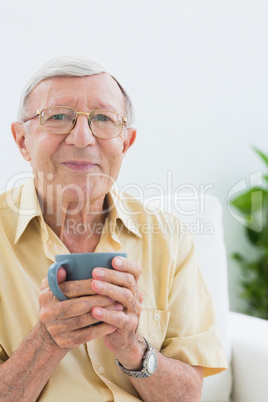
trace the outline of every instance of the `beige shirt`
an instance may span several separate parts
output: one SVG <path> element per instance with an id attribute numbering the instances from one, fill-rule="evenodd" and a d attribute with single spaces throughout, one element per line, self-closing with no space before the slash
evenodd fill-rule
<path id="1" fill-rule="evenodd" d="M 142 265 L 142 273 L 138 285 L 144 296 L 143 309 L 140 319 L 139 331 L 146 339 L 166 356 L 181 360 L 190 364 L 204 367 L 205 376 L 218 373 L 226 368 L 226 362 L 215 324 L 214 312 L 211 300 L 195 257 L 192 236 L 181 233 L 179 221 L 171 215 L 145 211 L 142 205 L 132 197 L 111 192 L 108 196 L 109 212 L 100 241 L 95 251 L 127 251 L 128 258 Z M 33 181 L 29 180 L 26 184 L 0 196 L 0 364 L 15 352 L 22 341 L 36 324 L 39 318 L 39 308 L 38 297 L 42 278 L 46 276 L 50 264 L 55 261 L 55 254 L 64 254 L 70 252 L 43 219 Z M 119 402 L 140 401 L 138 394 L 127 376 L 116 365 L 115 357 L 105 346 L 101 337 L 70 351 L 59 364 L 39 397 L 39 401 L 115 401 Z"/>

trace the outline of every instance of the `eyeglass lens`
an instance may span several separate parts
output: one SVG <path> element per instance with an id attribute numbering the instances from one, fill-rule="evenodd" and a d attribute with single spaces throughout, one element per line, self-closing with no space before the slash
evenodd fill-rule
<path id="1" fill-rule="evenodd" d="M 44 130 L 53 134 L 66 134 L 72 130 L 75 125 L 77 117 L 76 111 L 74 109 L 66 107 L 49 107 L 42 110 L 40 117 L 40 123 Z M 101 110 L 95 110 L 90 112 L 88 119 L 90 128 L 94 135 L 101 138 L 112 138 L 120 135 L 123 127 L 123 120 L 120 114 L 113 112 Z"/>

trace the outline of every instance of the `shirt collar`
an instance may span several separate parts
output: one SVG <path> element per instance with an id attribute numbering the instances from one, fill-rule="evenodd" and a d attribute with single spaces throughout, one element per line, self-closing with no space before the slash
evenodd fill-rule
<path id="1" fill-rule="evenodd" d="M 133 197 L 125 194 L 123 199 L 118 192 L 114 190 L 107 194 L 107 200 L 109 217 L 115 230 L 117 220 L 121 220 L 125 227 L 131 232 L 140 238 L 143 238 L 139 231 L 138 224 L 135 218 L 135 212 L 130 210 L 131 201 L 133 204 Z M 17 243 L 32 219 L 39 216 L 44 225 L 41 209 L 37 195 L 33 178 L 29 180 L 23 185 L 22 189 L 20 203 L 19 214 L 15 239 L 15 244 Z"/>
<path id="2" fill-rule="evenodd" d="M 125 193 L 121 194 L 113 189 L 107 196 L 107 200 L 109 212 L 109 217 L 111 222 L 116 226 L 116 221 L 121 220 L 125 227 L 131 232 L 140 238 L 143 238 L 139 230 L 139 226 L 137 221 L 135 218 L 140 211 L 133 210 L 133 204 L 137 204 L 133 197 Z"/>
<path id="3" fill-rule="evenodd" d="M 18 220 L 15 238 L 15 244 L 17 243 L 24 232 L 30 221 L 34 218 L 38 216 L 42 217 L 42 213 L 38 199 L 35 187 L 34 180 L 30 178 L 22 187 L 20 203 L 18 214 Z"/>

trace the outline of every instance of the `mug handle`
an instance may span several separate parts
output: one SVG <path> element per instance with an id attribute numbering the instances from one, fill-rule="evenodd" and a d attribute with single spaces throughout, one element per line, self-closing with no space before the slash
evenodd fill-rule
<path id="1" fill-rule="evenodd" d="M 68 299 L 61 291 L 58 285 L 57 278 L 57 273 L 60 266 L 64 267 L 65 266 L 67 267 L 72 264 L 70 260 L 65 260 L 63 261 L 59 261 L 54 263 L 49 267 L 48 274 L 48 283 L 51 290 L 58 300 L 61 301 L 68 300 Z"/>

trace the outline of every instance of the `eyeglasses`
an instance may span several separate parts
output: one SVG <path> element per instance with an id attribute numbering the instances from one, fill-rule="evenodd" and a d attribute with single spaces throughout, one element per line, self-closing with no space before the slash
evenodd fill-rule
<path id="1" fill-rule="evenodd" d="M 41 110 L 39 110 L 32 116 L 28 118 L 25 122 L 39 116 L 39 123 L 43 130 L 49 133 L 57 135 L 65 135 L 72 131 L 76 124 L 78 115 L 87 115 L 89 127 L 94 136 L 104 139 L 109 139 L 114 138 L 120 135 L 127 121 L 123 116 L 115 112 L 99 109 L 93 110 L 88 113 L 84 112 L 77 112 L 74 108 L 63 106 L 55 106 L 51 107 L 47 107 Z"/>

